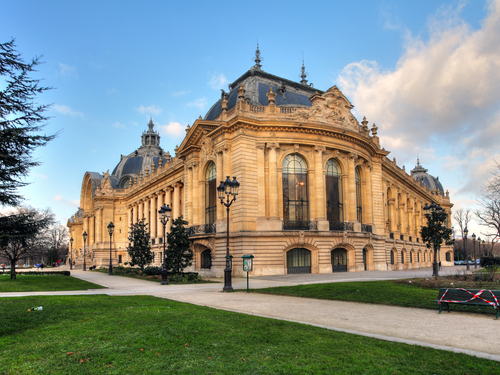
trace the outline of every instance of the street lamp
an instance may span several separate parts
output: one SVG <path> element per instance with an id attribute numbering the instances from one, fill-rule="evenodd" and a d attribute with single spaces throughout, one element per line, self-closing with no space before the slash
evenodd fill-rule
<path id="1" fill-rule="evenodd" d="M 465 250 L 467 272 L 468 270 L 469 272 L 470 268 L 468 259 L 467 244 L 468 231 L 467 227 L 464 229 L 465 243 Z"/>
<path id="2" fill-rule="evenodd" d="M 72 270 L 72 245 L 74 240 L 71 236 L 70 241 L 70 270 Z"/>
<path id="3" fill-rule="evenodd" d="M 484 238 L 482 241 L 482 249 L 481 258 L 484 254 L 485 250 L 485 243 L 486 245 Z"/>
<path id="4" fill-rule="evenodd" d="M 163 243 L 163 259 L 162 278 L 161 285 L 168 285 L 168 276 L 166 266 L 166 242 L 165 238 L 166 234 L 166 225 L 169 219 L 172 209 L 168 206 L 170 205 L 163 205 L 159 211 L 158 211 L 160 215 L 160 220 L 163 225 L 164 230 Z"/>
<path id="5" fill-rule="evenodd" d="M 478 257 L 481 258 L 481 241 L 482 241 L 480 237 L 477 238 L 478 242 Z"/>
<path id="6" fill-rule="evenodd" d="M 110 259 L 109 270 L 108 275 L 113 275 L 112 262 L 112 237 L 114 229 L 114 225 L 111 221 L 107 227 L 110 238 Z"/>
<path id="7" fill-rule="evenodd" d="M 87 234 L 85 230 L 83 234 L 82 237 L 83 235 L 84 245 L 84 258 L 83 271 L 86 271 L 86 240 L 88 235 Z"/>
<path id="8" fill-rule="evenodd" d="M 474 257 L 474 261 L 475 269 L 477 269 L 476 254 L 475 249 L 476 245 L 475 247 L 476 241 L 476 235 L 473 233 L 472 237 L 473 241 L 473 247 Z"/>
<path id="9" fill-rule="evenodd" d="M 227 230 L 226 253 L 226 267 L 224 271 L 224 284 L 223 291 L 233 291 L 231 278 L 232 270 L 232 257 L 229 253 L 229 216 L 230 208 L 231 204 L 235 201 L 238 194 L 238 191 L 240 184 L 234 176 L 232 182 L 229 176 L 226 177 L 228 178 L 217 187 L 218 197 L 222 205 L 226 206 L 227 214 Z M 226 202 L 224 202 L 224 195 L 226 198 Z M 230 201 L 230 194 L 233 197 Z"/>

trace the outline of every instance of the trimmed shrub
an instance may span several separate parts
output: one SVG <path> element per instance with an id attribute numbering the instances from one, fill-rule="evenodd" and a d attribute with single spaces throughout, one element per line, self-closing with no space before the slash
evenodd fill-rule
<path id="1" fill-rule="evenodd" d="M 482 256 L 481 259 L 480 263 L 481 267 L 488 268 L 493 267 L 500 266 L 500 257 L 492 256 Z"/>
<path id="2" fill-rule="evenodd" d="M 147 266 L 149 267 L 145 267 L 143 273 L 147 275 L 161 275 L 162 268 L 161 267 L 151 266 Z"/>

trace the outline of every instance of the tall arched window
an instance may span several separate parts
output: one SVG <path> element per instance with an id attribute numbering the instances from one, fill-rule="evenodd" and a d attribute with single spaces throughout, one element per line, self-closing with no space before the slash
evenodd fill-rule
<path id="1" fill-rule="evenodd" d="M 355 172 L 356 193 L 356 197 L 357 217 L 357 221 L 362 224 L 362 200 L 361 181 L 361 177 L 359 167 L 356 167 Z"/>
<path id="2" fill-rule="evenodd" d="M 205 212 L 205 224 L 211 224 L 216 222 L 217 216 L 216 214 L 217 210 L 217 205 L 216 166 L 214 162 L 210 162 L 207 168 L 205 176 Z"/>
<path id="3" fill-rule="evenodd" d="M 334 159 L 330 159 L 326 164 L 326 174 L 325 178 L 326 182 L 326 190 L 327 212 L 327 220 L 331 222 L 343 222 L 343 208 L 341 167 Z"/>
<path id="4" fill-rule="evenodd" d="M 309 211 L 308 188 L 307 177 L 307 165 L 304 159 L 300 155 L 293 154 L 285 157 L 282 164 L 283 168 L 282 173 L 283 197 L 283 217 L 285 226 L 290 228 L 294 227 L 308 229 Z"/>

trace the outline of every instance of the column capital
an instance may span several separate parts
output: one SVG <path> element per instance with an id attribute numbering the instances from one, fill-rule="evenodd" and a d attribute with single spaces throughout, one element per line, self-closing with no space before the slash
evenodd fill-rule
<path id="1" fill-rule="evenodd" d="M 279 143 L 275 142 L 270 142 L 272 143 L 268 143 L 267 146 L 268 149 L 272 149 L 275 150 L 280 148 L 280 147 Z"/>
<path id="2" fill-rule="evenodd" d="M 318 153 L 318 154 L 322 154 L 326 150 L 325 146 L 320 146 L 316 145 L 315 147 L 314 145 L 314 151 Z"/>
<path id="3" fill-rule="evenodd" d="M 255 149 L 264 150 L 265 150 L 266 146 L 265 143 L 256 143 L 255 147 L 257 148 Z"/>
<path id="4" fill-rule="evenodd" d="M 352 161 L 356 162 L 358 158 L 358 154 L 357 156 L 356 154 L 351 152 L 351 153 L 348 154 L 349 161 L 350 160 L 354 160 Z"/>

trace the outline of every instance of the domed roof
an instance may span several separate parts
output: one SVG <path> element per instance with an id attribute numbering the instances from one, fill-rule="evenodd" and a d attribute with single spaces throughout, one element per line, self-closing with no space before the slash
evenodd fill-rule
<path id="1" fill-rule="evenodd" d="M 444 195 L 444 190 L 442 185 L 440 182 L 438 177 L 434 177 L 426 172 L 429 171 L 422 167 L 419 162 L 419 159 L 417 159 L 417 164 L 415 168 L 411 172 L 413 179 L 418 182 L 423 186 L 425 186 L 432 191 L 437 191 L 439 195 Z"/>
<path id="2" fill-rule="evenodd" d="M 141 172 L 145 176 L 146 170 L 150 173 L 153 163 L 157 169 L 159 165 L 159 159 L 162 158 L 162 165 L 170 159 L 169 153 L 165 154 L 160 145 L 160 137 L 158 133 L 153 130 L 154 126 L 151 118 L 148 124 L 148 130 L 141 135 L 142 144 L 138 149 L 126 156 L 121 154 L 121 160 L 114 169 L 110 178 L 111 183 L 113 188 L 125 188 L 129 186 L 130 180 L 138 177 Z"/>
<path id="3" fill-rule="evenodd" d="M 245 90 L 245 99 L 249 104 L 257 106 L 265 106 L 269 105 L 267 94 L 272 90 L 276 95 L 275 102 L 276 106 L 283 107 L 310 107 L 313 103 L 308 99 L 316 93 L 322 94 L 323 91 L 315 89 L 303 78 L 301 83 L 296 82 L 270 74 L 262 70 L 256 65 L 231 84 L 229 86 L 230 92 L 226 93 L 223 89 L 221 97 L 210 109 L 205 116 L 205 120 L 215 120 L 222 114 L 222 101 L 225 96 L 227 103 L 227 111 L 236 105 L 238 98 L 238 89 L 242 86 Z"/>

